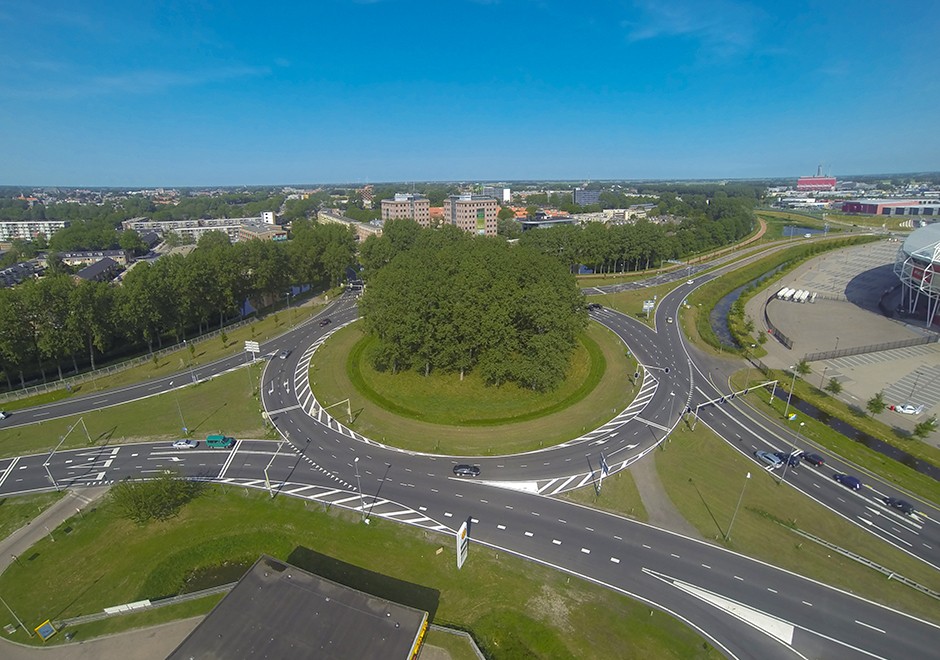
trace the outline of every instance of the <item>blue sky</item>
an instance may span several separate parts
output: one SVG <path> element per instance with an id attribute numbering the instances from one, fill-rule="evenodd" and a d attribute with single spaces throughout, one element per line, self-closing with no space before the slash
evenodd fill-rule
<path id="1" fill-rule="evenodd" d="M 835 175 L 940 170 L 940 58 L 928 35 L 940 22 L 940 2 L 661 0 L 318 0 L 303 2 L 0 1 L 0 185 L 165 186 L 435 180 L 682 178 L 741 178 L 811 174 L 820 162 Z"/>

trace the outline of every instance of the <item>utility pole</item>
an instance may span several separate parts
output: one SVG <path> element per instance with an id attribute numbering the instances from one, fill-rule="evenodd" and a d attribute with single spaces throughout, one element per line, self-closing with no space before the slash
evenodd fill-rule
<path id="1" fill-rule="evenodd" d="M 726 542 L 730 540 L 732 528 L 737 514 L 743 498 L 746 486 L 751 477 L 751 473 L 748 472 L 743 486 L 729 526 L 728 532 L 725 537 Z"/>
<path id="2" fill-rule="evenodd" d="M 359 458 L 357 455 L 354 460 L 355 471 L 357 482 L 357 488 L 359 492 L 361 513 L 361 518 L 366 524 L 370 523 L 366 517 L 365 513 L 364 500 L 363 493 L 361 487 L 361 483 L 359 470 L 358 466 Z"/>

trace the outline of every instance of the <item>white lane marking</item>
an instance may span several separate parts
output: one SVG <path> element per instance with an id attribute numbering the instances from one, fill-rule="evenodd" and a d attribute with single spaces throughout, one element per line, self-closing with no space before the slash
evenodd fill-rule
<path id="1" fill-rule="evenodd" d="M 651 546 L 650 546 L 646 544 L 642 544 L 643 547 L 647 549 L 651 549 Z"/>
<path id="2" fill-rule="evenodd" d="M 622 541 L 623 540 L 622 537 L 618 536 L 619 535 L 614 535 L 614 539 Z"/>
<path id="3" fill-rule="evenodd" d="M 449 512 L 445 512 L 444 515 L 446 517 L 452 517 L 453 515 L 453 514 Z"/>
<path id="4" fill-rule="evenodd" d="M 742 581 L 743 581 L 743 578 L 736 575 L 732 577 L 737 580 Z"/>
<path id="5" fill-rule="evenodd" d="M 879 628 L 875 627 L 871 625 L 855 619 L 855 623 L 868 628 L 884 634 L 885 634 L 885 631 Z"/>
<path id="6" fill-rule="evenodd" d="M 506 526 L 501 524 L 498 524 L 497 527 L 500 530 L 505 530 L 506 528 Z"/>
<path id="7" fill-rule="evenodd" d="M 775 594 L 779 592 L 776 590 L 771 588 L 767 588 L 767 591 Z"/>
<path id="8" fill-rule="evenodd" d="M 621 560 L 615 557 L 611 557 L 610 560 L 611 562 L 619 564 Z"/>
<path id="9" fill-rule="evenodd" d="M 676 558 L 680 558 L 680 556 L 674 553 L 670 553 L 672 557 Z"/>
<path id="10" fill-rule="evenodd" d="M 801 601 L 803 604 L 811 607 L 813 606 L 812 603 L 809 602 L 804 600 L 805 601 Z"/>
<path id="11" fill-rule="evenodd" d="M 590 554 L 590 549 L 585 548 L 581 548 L 581 552 L 586 554 Z"/>

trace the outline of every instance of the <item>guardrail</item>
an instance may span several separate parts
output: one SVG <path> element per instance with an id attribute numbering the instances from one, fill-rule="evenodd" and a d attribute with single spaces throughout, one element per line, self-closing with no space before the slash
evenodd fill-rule
<path id="1" fill-rule="evenodd" d="M 797 534 L 827 548 L 881 573 L 887 576 L 889 579 L 897 581 L 907 586 L 936 599 L 940 600 L 940 592 L 935 591 L 880 565 L 862 556 L 838 546 L 811 534 L 792 527 L 787 527 Z"/>

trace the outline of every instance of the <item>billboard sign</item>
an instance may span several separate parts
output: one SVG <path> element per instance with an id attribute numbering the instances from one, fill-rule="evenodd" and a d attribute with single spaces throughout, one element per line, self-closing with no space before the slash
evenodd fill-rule
<path id="1" fill-rule="evenodd" d="M 486 223 L 485 218 L 485 210 L 481 208 L 477 209 L 476 218 L 476 233 L 480 235 L 485 234 Z"/>

